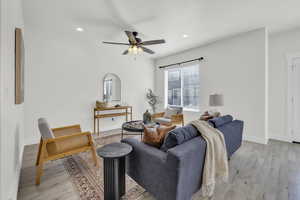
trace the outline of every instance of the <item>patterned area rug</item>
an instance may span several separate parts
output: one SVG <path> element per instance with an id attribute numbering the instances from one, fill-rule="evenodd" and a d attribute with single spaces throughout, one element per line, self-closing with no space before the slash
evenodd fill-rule
<path id="1" fill-rule="evenodd" d="M 74 186 L 78 192 L 81 200 L 104 200 L 104 188 L 103 165 L 103 160 L 99 157 L 99 165 L 100 166 L 96 167 L 92 159 L 91 152 L 84 152 L 67 158 L 63 160 L 63 164 L 69 175 Z M 146 191 L 141 187 L 129 177 L 126 174 L 126 194 L 121 198 L 124 200 L 137 200 L 141 198 Z M 113 141 L 118 141 L 113 137 L 106 140 L 101 138 L 101 143 L 97 141 L 98 147 L 106 143 L 109 143 Z M 118 140 L 120 137 L 118 135 Z"/>

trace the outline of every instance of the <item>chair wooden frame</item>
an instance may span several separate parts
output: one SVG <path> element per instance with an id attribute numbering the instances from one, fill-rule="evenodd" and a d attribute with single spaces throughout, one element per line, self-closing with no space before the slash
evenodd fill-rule
<path id="1" fill-rule="evenodd" d="M 68 135 L 57 136 L 60 134 L 57 134 L 55 138 L 45 139 L 41 138 L 40 141 L 37 157 L 36 164 L 37 169 L 36 170 L 36 185 L 40 185 L 40 179 L 43 173 L 43 164 L 48 161 L 54 160 L 66 157 L 67 156 L 73 155 L 81 152 L 90 151 L 92 152 L 92 156 L 96 166 L 98 166 L 98 162 L 96 152 L 96 150 L 92 136 L 93 135 L 89 132 L 80 132 L 76 133 L 71 133 Z M 71 150 L 55 154 L 53 154 L 49 155 L 47 151 L 47 144 L 55 142 L 67 140 L 71 138 L 77 137 L 79 136 L 87 136 L 88 138 L 88 143 L 78 148 L 75 148 Z M 71 125 L 73 126 L 68 126 L 57 128 L 50 129 L 52 130 L 54 134 L 58 131 L 62 132 L 65 131 L 72 129 L 79 129 L 80 131 L 80 125 Z"/>
<path id="2" fill-rule="evenodd" d="M 168 126 L 180 124 L 183 126 L 184 126 L 184 118 L 183 114 L 175 114 L 177 115 L 172 115 L 171 118 L 171 122 L 167 124 L 162 124 L 164 125 L 168 125 Z M 156 113 L 152 115 L 152 119 L 159 118 L 164 116 L 165 112 L 159 112 L 161 113 Z"/>

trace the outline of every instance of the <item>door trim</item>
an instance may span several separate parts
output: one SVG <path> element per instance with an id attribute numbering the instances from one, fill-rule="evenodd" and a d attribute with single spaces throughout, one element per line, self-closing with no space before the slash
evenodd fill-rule
<path id="1" fill-rule="evenodd" d="M 300 52 L 295 52 L 297 53 L 290 53 L 286 55 L 287 61 L 287 103 L 287 115 L 286 120 L 287 130 L 287 137 L 289 138 L 290 142 L 300 142 L 300 141 L 293 141 L 297 139 L 296 138 L 293 134 L 294 125 L 293 120 L 293 107 L 292 103 L 293 93 L 292 87 L 293 81 L 293 63 L 295 59 L 299 59 L 300 57 Z"/>

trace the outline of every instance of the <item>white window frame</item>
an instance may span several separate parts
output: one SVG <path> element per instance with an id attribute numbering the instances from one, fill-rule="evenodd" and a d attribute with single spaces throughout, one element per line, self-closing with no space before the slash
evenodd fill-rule
<path id="1" fill-rule="evenodd" d="M 169 104 L 168 103 L 168 73 L 171 71 L 175 71 L 180 70 L 180 74 L 181 86 L 181 96 L 180 94 L 181 101 L 181 105 L 179 106 L 182 106 L 184 111 L 196 112 L 200 112 L 200 103 L 199 101 L 199 105 L 198 109 L 192 108 L 187 108 L 183 106 L 183 86 L 182 69 L 184 68 L 188 68 L 190 66 L 194 66 L 192 65 L 186 65 L 188 66 L 180 67 L 176 67 L 169 69 L 165 70 L 164 73 L 164 84 L 165 88 L 164 92 L 165 96 L 164 101 L 164 106 L 166 109 Z M 198 68 L 200 68 L 200 66 L 198 63 Z M 200 80 L 200 77 L 199 78 Z"/>

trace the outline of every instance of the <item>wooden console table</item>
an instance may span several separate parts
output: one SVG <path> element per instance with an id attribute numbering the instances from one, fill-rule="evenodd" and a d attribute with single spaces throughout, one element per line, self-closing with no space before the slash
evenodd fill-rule
<path id="1" fill-rule="evenodd" d="M 121 116 L 125 116 L 126 122 L 128 121 L 128 118 L 130 114 L 130 119 L 132 122 L 132 106 L 120 106 L 118 107 L 108 107 L 98 108 L 94 108 L 94 133 L 98 135 L 98 137 L 100 132 L 99 129 L 99 120 L 102 118 L 111 118 Z M 113 113 L 103 113 L 103 111 L 115 111 L 113 110 L 118 110 L 121 112 Z"/>

